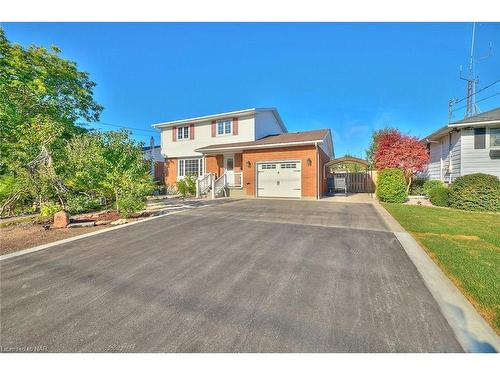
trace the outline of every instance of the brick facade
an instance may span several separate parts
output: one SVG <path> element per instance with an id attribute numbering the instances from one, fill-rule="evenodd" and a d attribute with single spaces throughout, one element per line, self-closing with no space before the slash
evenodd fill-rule
<path id="1" fill-rule="evenodd" d="M 166 159 L 165 164 L 165 175 L 164 180 L 166 185 L 175 185 L 177 181 L 177 159 Z"/>
<path id="2" fill-rule="evenodd" d="M 317 188 L 316 175 L 317 165 L 316 148 L 312 145 L 306 145 L 308 146 L 286 147 L 269 149 L 253 150 L 247 150 L 243 152 L 242 165 L 243 163 L 243 188 L 247 196 L 256 196 L 256 163 L 264 161 L 297 160 L 301 160 L 302 190 L 302 198 L 315 198 L 317 194 Z M 311 162 L 311 166 L 308 165 L 308 158 Z M 250 162 L 250 167 L 248 167 L 247 162 Z"/>
<path id="3" fill-rule="evenodd" d="M 242 153 L 238 153 L 234 154 L 234 172 L 243 172 L 243 190 L 246 196 L 256 197 L 256 163 L 266 161 L 297 160 L 301 160 L 302 194 L 303 198 L 316 199 L 318 190 L 316 175 L 319 171 L 320 195 L 325 194 L 327 189 L 326 184 L 326 176 L 324 172 L 324 164 L 329 161 L 328 155 L 319 148 L 317 152 L 315 145 L 304 145 L 306 146 L 286 147 L 269 149 L 251 150 L 247 150 Z M 224 173 L 224 157 L 222 154 L 205 156 L 205 173 L 213 173 L 218 177 Z M 171 185 L 177 183 L 177 159 L 167 159 L 165 165 L 165 183 Z M 309 159 L 311 165 L 307 164 Z"/>

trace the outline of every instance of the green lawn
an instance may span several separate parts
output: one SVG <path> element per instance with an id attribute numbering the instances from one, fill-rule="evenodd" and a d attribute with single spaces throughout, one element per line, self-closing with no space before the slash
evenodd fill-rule
<path id="1" fill-rule="evenodd" d="M 410 232 L 436 262 L 474 305 L 481 314 L 492 326 L 500 334 L 500 214 L 488 213 L 469 212 L 442 208 L 396 204 L 382 204 L 404 228 Z"/>

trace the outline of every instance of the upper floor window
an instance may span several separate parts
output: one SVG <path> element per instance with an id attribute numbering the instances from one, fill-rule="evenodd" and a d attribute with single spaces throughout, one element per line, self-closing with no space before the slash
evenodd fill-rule
<path id="1" fill-rule="evenodd" d="M 217 135 L 226 135 L 231 134 L 231 120 L 222 120 L 217 122 Z"/>
<path id="2" fill-rule="evenodd" d="M 494 147 L 495 148 L 500 147 L 500 128 L 490 128 L 490 147 Z"/>
<path id="3" fill-rule="evenodd" d="M 177 139 L 180 140 L 189 139 L 189 126 L 184 126 L 182 127 L 178 127 L 177 130 Z"/>

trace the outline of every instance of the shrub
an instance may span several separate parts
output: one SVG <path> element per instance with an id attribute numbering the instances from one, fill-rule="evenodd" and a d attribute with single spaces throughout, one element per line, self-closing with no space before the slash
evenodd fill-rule
<path id="1" fill-rule="evenodd" d="M 449 190 L 444 186 L 436 186 L 430 190 L 428 194 L 429 199 L 433 205 L 438 206 L 444 207 L 448 207 L 449 205 Z"/>
<path id="2" fill-rule="evenodd" d="M 419 178 L 420 179 L 416 179 L 412 180 L 410 187 L 410 194 L 413 195 L 425 195 L 423 186 L 424 184 L 427 180 Z"/>
<path id="3" fill-rule="evenodd" d="M 119 197 L 118 204 L 119 209 L 118 211 L 120 215 L 127 218 L 130 217 L 135 213 L 141 210 L 145 207 L 144 197 L 139 194 L 127 194 Z"/>
<path id="4" fill-rule="evenodd" d="M 437 187 L 444 187 L 444 183 L 439 180 L 426 180 L 423 185 L 423 190 L 425 195 L 429 197 L 430 193 L 431 190 Z"/>
<path id="5" fill-rule="evenodd" d="M 403 173 L 400 169 L 394 168 L 388 168 L 381 171 L 378 178 L 376 193 L 378 199 L 383 202 L 398 203 L 402 203 L 406 200 L 407 196 L 407 188 L 405 178 Z"/>
<path id="6" fill-rule="evenodd" d="M 74 214 L 83 213 L 99 209 L 100 207 L 99 200 L 90 197 L 85 195 L 77 195 L 68 197 L 67 202 L 67 210 L 70 214 Z"/>
<path id="7" fill-rule="evenodd" d="M 59 204 L 52 202 L 48 202 L 41 206 L 40 212 L 40 216 L 45 219 L 52 219 L 55 214 L 56 213 L 61 210 L 61 206 Z"/>
<path id="8" fill-rule="evenodd" d="M 188 175 L 190 176 L 186 176 L 181 180 L 177 182 L 177 189 L 178 191 L 183 197 L 195 195 L 196 193 L 196 176 L 192 175 Z"/>
<path id="9" fill-rule="evenodd" d="M 496 176 L 479 173 L 459 177 L 450 185 L 450 206 L 454 208 L 475 211 L 500 211 L 500 181 Z"/>

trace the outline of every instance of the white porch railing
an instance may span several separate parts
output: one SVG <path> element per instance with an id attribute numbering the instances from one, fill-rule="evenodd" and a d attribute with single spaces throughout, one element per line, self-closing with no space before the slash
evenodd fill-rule
<path id="1" fill-rule="evenodd" d="M 198 198 L 203 194 L 204 194 L 209 191 L 212 186 L 214 178 L 214 174 L 210 173 L 203 176 L 199 176 L 197 180 L 196 181 L 196 195 Z"/>
<path id="2" fill-rule="evenodd" d="M 228 172 L 231 177 L 229 178 L 228 179 L 228 186 L 231 187 L 237 187 L 241 188 L 243 185 L 243 179 L 242 172 Z"/>
<path id="3" fill-rule="evenodd" d="M 211 190 L 213 200 L 217 194 L 219 194 L 222 190 L 226 196 L 225 187 L 234 187 L 241 188 L 243 185 L 243 176 L 242 172 L 226 172 L 216 179 L 214 174 L 210 173 L 203 176 L 198 177 L 196 181 L 196 196 L 199 198 L 201 195 L 206 193 Z"/>
<path id="4" fill-rule="evenodd" d="M 228 186 L 227 178 L 227 174 L 225 172 L 224 174 L 217 179 L 216 179 L 214 183 L 213 194 L 213 199 L 215 194 L 216 196 L 220 191 L 224 191 L 224 196 L 225 194 L 225 187 Z"/>

